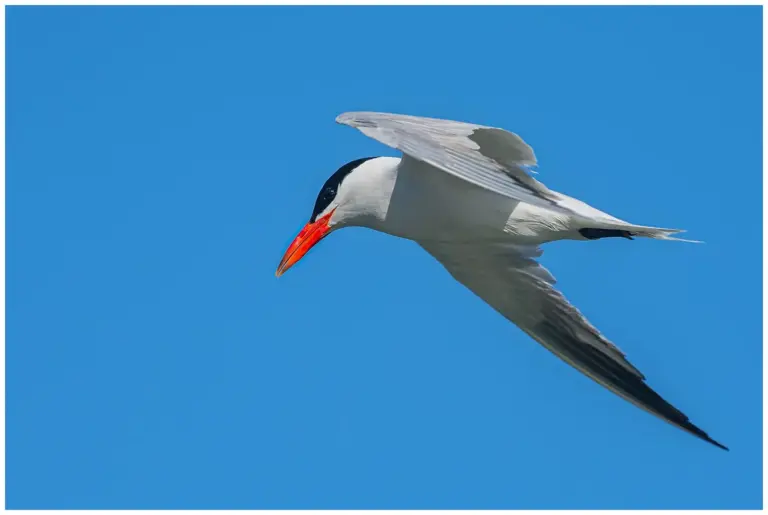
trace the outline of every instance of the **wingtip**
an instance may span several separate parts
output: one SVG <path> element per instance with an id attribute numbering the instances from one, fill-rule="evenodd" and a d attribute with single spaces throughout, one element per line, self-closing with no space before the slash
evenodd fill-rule
<path id="1" fill-rule="evenodd" d="M 728 447 L 710 438 L 706 440 L 712 444 L 719 448 L 729 452 L 730 450 Z"/>
<path id="2" fill-rule="evenodd" d="M 679 427 L 687 431 L 693 435 L 717 447 L 726 451 L 731 451 L 728 447 L 713 439 L 705 432 L 698 427 L 688 421 L 687 422 L 678 426 Z"/>
<path id="3" fill-rule="evenodd" d="M 334 121 L 338 124 L 349 126 L 355 128 L 359 128 L 368 126 L 365 121 L 359 119 L 370 113 L 362 111 L 350 111 L 339 114 Z"/>

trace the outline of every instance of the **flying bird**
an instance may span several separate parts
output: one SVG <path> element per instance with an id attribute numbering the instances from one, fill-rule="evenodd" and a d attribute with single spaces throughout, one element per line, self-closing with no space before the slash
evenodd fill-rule
<path id="1" fill-rule="evenodd" d="M 688 241 L 673 236 L 684 231 L 631 224 L 598 210 L 581 201 L 549 189 L 531 175 L 537 162 L 533 149 L 517 135 L 502 129 L 462 122 L 387 113 L 351 112 L 338 115 L 336 122 L 359 129 L 363 134 L 402 152 L 402 157 L 371 157 L 354 160 L 339 168 L 324 184 L 316 200 L 310 220 L 287 249 L 276 271 L 278 277 L 300 260 L 315 245 L 333 231 L 350 226 L 365 227 L 414 241 L 441 263 L 453 277 L 549 351 L 606 388 L 639 407 L 681 429 L 720 448 L 727 450 L 647 385 L 644 375 L 554 287 L 555 277 L 536 261 L 542 244 L 559 240 L 589 241 L 612 237 Z"/>

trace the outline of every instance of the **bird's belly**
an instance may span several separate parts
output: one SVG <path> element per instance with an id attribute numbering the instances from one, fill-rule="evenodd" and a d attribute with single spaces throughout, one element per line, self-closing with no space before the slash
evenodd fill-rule
<path id="1" fill-rule="evenodd" d="M 398 172 L 385 221 L 379 229 L 394 235 L 418 241 L 464 241 L 498 239 L 533 245 L 562 238 L 561 234 L 566 221 L 560 219 L 551 211 L 520 202 L 476 186 L 422 163 L 418 163 L 409 167 L 401 167 Z"/>
<path id="2" fill-rule="evenodd" d="M 563 238 L 568 221 L 551 211 L 524 203 L 474 185 L 428 165 L 411 161 L 408 166 L 399 168 L 385 218 L 377 229 L 393 235 L 418 241 L 446 241 L 503 240 L 530 245 L 534 245 Z"/>

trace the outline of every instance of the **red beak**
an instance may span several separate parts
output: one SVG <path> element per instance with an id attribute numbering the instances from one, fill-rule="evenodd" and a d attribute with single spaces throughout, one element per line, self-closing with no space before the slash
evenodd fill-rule
<path id="1" fill-rule="evenodd" d="M 313 222 L 308 223 L 299 233 L 288 248 L 283 257 L 276 271 L 276 276 L 279 277 L 286 271 L 299 261 L 309 250 L 330 232 L 330 228 L 328 223 L 334 211 L 329 212 L 329 213 Z"/>

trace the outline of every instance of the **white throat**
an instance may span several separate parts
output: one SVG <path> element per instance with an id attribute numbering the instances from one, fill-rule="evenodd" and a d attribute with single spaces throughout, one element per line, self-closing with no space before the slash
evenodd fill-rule
<path id="1" fill-rule="evenodd" d="M 397 175 L 397 170 L 401 160 L 393 157 L 378 157 L 364 162 L 346 177 L 341 184 L 336 198 L 333 204 L 329 209 L 336 209 L 330 223 L 335 228 L 350 226 L 359 226 L 366 227 L 387 232 L 384 228 Z"/>

